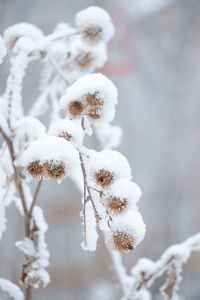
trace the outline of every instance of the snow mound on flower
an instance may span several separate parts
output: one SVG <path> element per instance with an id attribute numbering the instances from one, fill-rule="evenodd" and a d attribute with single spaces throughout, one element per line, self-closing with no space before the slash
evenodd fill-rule
<path id="1" fill-rule="evenodd" d="M 142 194 L 140 187 L 135 183 L 132 181 L 131 181 L 124 179 L 117 179 L 110 188 L 108 192 L 108 195 L 114 197 L 115 197 L 123 199 L 123 198 L 127 200 L 128 202 L 127 208 L 135 208 L 136 204 L 139 200 Z"/>
<path id="2" fill-rule="evenodd" d="M 29 23 L 18 23 L 6 29 L 4 33 L 4 39 L 7 47 L 10 49 L 12 48 L 17 40 L 22 37 L 28 37 L 33 41 L 35 42 L 43 37 L 43 34 L 41 30 L 35 26 Z"/>
<path id="3" fill-rule="evenodd" d="M 14 131 L 14 146 L 15 150 L 17 153 L 21 150 L 22 151 L 26 148 L 35 140 L 45 135 L 45 126 L 37 119 L 36 118 L 27 116 L 23 118 L 16 122 L 16 125 Z"/>
<path id="4" fill-rule="evenodd" d="M 89 164 L 90 174 L 90 178 L 91 182 L 94 182 L 95 173 L 101 170 L 109 171 L 110 173 L 114 173 L 114 178 L 115 180 L 120 179 L 124 179 L 131 180 L 132 176 L 131 175 L 131 169 L 127 160 L 125 156 L 123 156 L 120 152 L 111 150 L 104 150 L 100 152 L 95 152 L 91 153 L 91 158 Z"/>
<path id="5" fill-rule="evenodd" d="M 73 167 L 73 166 L 77 164 L 78 160 L 78 153 L 71 143 L 59 137 L 49 136 L 47 137 L 41 138 L 33 142 L 24 152 L 20 161 L 23 167 L 24 166 L 28 165 L 30 163 L 35 161 L 39 161 L 40 163 L 44 163 L 52 160 L 56 163 L 62 161 L 68 169 Z"/>
<path id="6" fill-rule="evenodd" d="M 112 21 L 109 14 L 103 9 L 99 7 L 93 6 L 92 6 L 81 11 L 76 15 L 75 22 L 77 26 L 81 32 L 88 28 L 99 28 L 101 31 L 101 37 L 100 41 L 108 42 L 113 36 L 115 31 L 114 28 Z"/>
<path id="7" fill-rule="evenodd" d="M 79 79 L 68 88 L 65 94 L 60 101 L 61 108 L 67 110 L 67 112 L 70 116 L 70 114 L 67 107 L 70 102 L 76 100 L 82 100 L 85 95 L 91 94 L 95 94 L 102 103 L 101 110 L 100 109 L 101 120 L 108 121 L 108 122 L 113 120 L 115 113 L 115 106 L 117 103 L 117 98 L 118 94 L 117 90 L 115 86 L 107 77 L 100 73 L 95 73 L 93 74 L 85 75 Z"/>
<path id="8" fill-rule="evenodd" d="M 48 135 L 53 136 L 59 136 L 65 133 L 69 134 L 71 137 L 69 140 L 73 145 L 77 146 L 81 146 L 83 141 L 84 135 L 84 133 L 79 120 L 75 120 L 73 121 L 66 119 L 62 119 L 64 120 L 60 120 L 52 124 L 50 128 L 49 127 Z"/>
<path id="9" fill-rule="evenodd" d="M 128 211 L 127 213 L 117 216 L 110 222 L 110 230 L 106 232 L 105 233 L 105 240 L 108 245 L 111 239 L 113 232 L 123 232 L 131 235 L 134 239 L 134 246 L 137 246 L 144 238 L 146 230 L 146 225 L 145 225 L 141 215 L 138 211 Z"/>

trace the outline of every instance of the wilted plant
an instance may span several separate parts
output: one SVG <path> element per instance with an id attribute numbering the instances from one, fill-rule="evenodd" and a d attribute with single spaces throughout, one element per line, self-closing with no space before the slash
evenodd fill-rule
<path id="1" fill-rule="evenodd" d="M 119 253 L 127 252 L 134 249 L 144 238 L 146 228 L 137 206 L 141 193 L 139 186 L 132 181 L 131 169 L 127 160 L 121 153 L 111 150 L 118 146 L 121 134 L 121 129 L 111 124 L 114 117 L 118 94 L 115 85 L 103 74 L 93 72 L 105 64 L 107 44 L 114 34 L 114 28 L 110 17 L 103 9 L 96 7 L 91 7 L 76 14 L 76 28 L 63 23 L 57 25 L 53 33 L 45 37 L 38 28 L 30 24 L 24 23 L 15 25 L 7 29 L 4 34 L 4 41 L 0 37 L 0 63 L 5 55 L 6 49 L 10 57 L 11 67 L 5 92 L 0 99 L 0 131 L 4 140 L 1 151 L 0 180 L 1 191 L 0 196 L 0 238 L 6 228 L 6 208 L 14 201 L 25 221 L 25 236 L 21 241 L 17 241 L 16 246 L 25 254 L 25 260 L 22 267 L 21 284 L 26 288 L 26 299 L 30 299 L 32 288 L 44 287 L 51 281 L 47 272 L 49 254 L 45 240 L 45 234 L 48 228 L 43 215 L 42 209 L 36 205 L 36 201 L 42 181 L 47 179 L 59 181 L 65 177 L 72 178 L 82 194 L 83 209 L 81 215 L 83 222 L 83 250 L 95 251 L 98 237 L 97 229 L 103 234 L 106 246 L 109 252 L 116 270 L 124 299 L 149 299 L 150 295 L 148 290 L 155 278 L 160 276 L 166 271 L 169 277 L 161 292 L 166 295 L 171 295 L 169 299 L 174 299 L 177 294 L 178 286 L 182 264 L 186 262 L 192 250 L 200 250 L 200 239 L 199 235 L 180 246 L 175 247 L 165 253 L 162 259 L 156 263 L 146 259 L 140 260 L 129 276 L 122 265 Z M 41 60 L 43 64 L 39 96 L 33 104 L 28 116 L 23 116 L 22 91 L 23 80 L 29 63 L 36 60 Z M 24 299 L 23 293 L 17 286 L 5 279 L 0 279 L 0 287 L 16 299 Z M 90 149 L 83 145 L 84 135 L 95 135 L 101 147 L 101 151 Z M 49 128 L 48 131 L 38 118 L 49 110 Z M 38 181 L 35 193 L 31 195 L 30 184 L 30 177 Z M 79 177 L 73 175 L 76 171 Z M 170 277 L 173 272 L 173 282 Z M 60 118 L 63 112 L 64 118 Z"/>

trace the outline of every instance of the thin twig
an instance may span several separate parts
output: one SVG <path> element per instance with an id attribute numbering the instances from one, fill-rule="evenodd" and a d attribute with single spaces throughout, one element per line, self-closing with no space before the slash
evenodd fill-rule
<path id="1" fill-rule="evenodd" d="M 42 179 L 38 182 L 33 198 L 33 202 L 32 200 L 31 206 L 29 212 L 29 217 L 31 217 L 34 206 L 39 192 L 40 190 L 40 188 L 42 183 Z"/>
<path id="2" fill-rule="evenodd" d="M 84 184 L 84 196 L 83 211 L 84 227 L 84 244 L 85 248 L 87 245 L 86 228 L 86 216 L 85 212 L 86 208 L 86 203 L 87 199 L 86 190 L 87 186 L 86 175 L 85 169 L 82 156 L 80 152 L 79 151 L 79 155 L 81 166 L 83 176 Z"/>
<path id="3" fill-rule="evenodd" d="M 63 80 L 69 85 L 69 82 L 65 76 L 62 70 L 61 69 L 53 59 L 49 57 L 48 59 L 51 64 Z"/>
<path id="4" fill-rule="evenodd" d="M 11 158 L 13 168 L 14 172 L 14 178 L 15 184 L 18 190 L 22 204 L 25 216 L 29 213 L 28 212 L 26 204 L 23 190 L 22 186 L 21 181 L 19 178 L 19 173 L 15 165 L 15 159 L 13 147 L 12 143 L 9 138 L 4 132 L 2 129 L 3 128 L 0 128 L 0 132 L 2 135 L 7 144 Z"/>

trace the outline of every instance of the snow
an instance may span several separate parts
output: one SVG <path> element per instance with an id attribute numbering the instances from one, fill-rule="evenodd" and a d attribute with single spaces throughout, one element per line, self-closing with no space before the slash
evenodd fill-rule
<path id="1" fill-rule="evenodd" d="M 90 173 L 89 175 L 91 184 L 100 186 L 94 181 L 94 179 L 95 173 L 101 170 L 105 170 L 110 172 L 114 174 L 114 180 L 120 179 L 124 179 L 131 180 L 132 176 L 131 175 L 131 169 L 127 160 L 125 156 L 123 156 L 120 152 L 111 150 L 102 150 L 104 151 L 97 152 L 93 152 L 90 157 L 89 165 Z"/>
<path id="2" fill-rule="evenodd" d="M 81 245 L 84 250 L 95 251 L 98 238 L 98 235 L 96 229 L 96 219 L 94 214 L 94 210 L 91 201 L 90 201 L 86 203 L 86 212 L 85 210 L 86 218 L 86 235 L 87 243 L 85 246 L 83 241 Z"/>
<path id="3" fill-rule="evenodd" d="M 41 138 L 33 142 L 24 152 L 19 162 L 22 166 L 26 166 L 30 163 L 35 161 L 39 161 L 41 165 L 42 164 L 46 162 L 54 161 L 54 163 L 58 163 L 63 162 L 65 165 L 66 170 L 67 169 L 67 176 L 71 168 L 72 168 L 77 164 L 79 160 L 77 151 L 70 142 L 67 141 L 62 138 L 58 137 L 50 136 L 46 136 L 48 137 Z"/>
<path id="4" fill-rule="evenodd" d="M 127 211 L 126 213 L 118 216 L 115 216 L 110 223 L 110 230 L 106 232 L 105 233 L 105 241 L 107 245 L 111 244 L 112 242 L 112 236 L 113 232 L 124 232 L 133 236 L 134 240 L 134 247 L 138 245 L 144 238 L 146 227 L 143 221 L 141 214 L 137 211 Z"/>
<path id="5" fill-rule="evenodd" d="M 174 245 L 170 247 L 164 252 L 164 253 L 161 258 L 161 261 L 166 262 L 172 257 L 173 257 L 173 260 L 177 263 L 182 263 L 180 264 L 186 263 L 190 256 L 190 252 L 188 248 L 182 245 Z"/>
<path id="6" fill-rule="evenodd" d="M 120 145 L 122 134 L 122 130 L 119 126 L 108 124 L 110 123 L 101 123 L 101 126 L 95 126 L 94 131 L 100 145 L 102 149 L 116 149 Z"/>
<path id="7" fill-rule="evenodd" d="M 136 205 L 140 198 L 142 194 L 140 187 L 135 183 L 131 181 L 124 179 L 117 179 L 112 185 L 107 192 L 105 198 L 112 197 L 114 197 L 127 200 L 127 206 L 124 212 L 130 209 L 136 209 Z"/>
<path id="8" fill-rule="evenodd" d="M 35 255 L 35 249 L 33 240 L 29 239 L 31 238 L 26 237 L 21 241 L 17 241 L 15 244 L 15 245 L 20 251 L 29 256 L 30 256 L 34 257 Z"/>
<path id="9" fill-rule="evenodd" d="M 27 23 L 18 23 L 6 29 L 4 33 L 4 39 L 7 47 L 11 50 L 15 44 L 17 40 L 23 37 L 27 37 L 31 39 L 34 43 L 43 37 L 43 35 L 42 31 L 35 26 L 31 24 Z"/>
<path id="10" fill-rule="evenodd" d="M 86 29 L 91 28 L 96 28 L 100 29 L 100 31 L 99 38 L 95 39 L 94 43 L 95 42 L 97 43 L 102 41 L 107 42 L 113 37 L 114 33 L 114 27 L 111 19 L 108 13 L 103 9 L 99 7 L 93 6 L 91 6 L 81 11 L 76 15 L 75 22 L 78 28 L 82 34 L 82 38 L 88 43 L 92 43 L 93 42 L 89 39 L 85 39 L 83 34 Z"/>
<path id="11" fill-rule="evenodd" d="M 70 135 L 71 136 L 70 141 L 75 147 L 77 147 L 81 146 L 83 142 L 84 134 L 83 130 L 81 126 L 80 120 L 76 120 L 72 121 L 68 119 L 62 119 L 52 124 L 50 128 L 49 127 L 48 135 L 53 136 L 58 136 L 63 133 L 66 133 Z"/>
<path id="12" fill-rule="evenodd" d="M 156 264 L 151 260 L 147 258 L 142 258 L 138 260 L 136 265 L 131 269 L 131 275 L 132 273 L 133 277 L 137 277 L 139 280 L 139 277 L 143 276 L 145 277 L 144 278 L 148 278 L 151 274 L 155 272 L 156 268 Z M 141 278 L 142 279 L 143 277 Z"/>
<path id="13" fill-rule="evenodd" d="M 85 75 L 79 79 L 68 88 L 65 94 L 60 101 L 61 108 L 65 110 L 70 117 L 72 117 L 69 111 L 68 106 L 71 101 L 78 100 L 82 102 L 84 106 L 86 105 L 85 100 L 85 96 L 89 94 L 95 94 L 102 104 L 98 112 L 101 117 L 100 119 L 108 122 L 113 120 L 115 113 L 115 106 L 117 103 L 117 98 L 118 94 L 115 86 L 107 77 L 100 73 L 95 73 L 93 74 Z M 84 117 L 82 113 L 79 117 Z M 83 112 L 87 115 L 87 111 Z"/>
<path id="14" fill-rule="evenodd" d="M 23 300 L 24 298 L 24 296 L 21 290 L 17 285 L 6 279 L 2 278 L 0 278 L 0 289 L 5 292 L 7 292 L 12 299 L 17 300 Z"/>
<path id="15" fill-rule="evenodd" d="M 15 152 L 19 155 L 35 140 L 45 135 L 45 126 L 37 119 L 36 118 L 27 116 L 27 117 L 22 118 L 18 121 L 16 123 L 14 130 L 14 146 Z"/>
<path id="16" fill-rule="evenodd" d="M 6 49 L 5 44 L 0 34 L 0 65 L 2 63 L 4 56 L 5 58 L 6 53 Z"/>

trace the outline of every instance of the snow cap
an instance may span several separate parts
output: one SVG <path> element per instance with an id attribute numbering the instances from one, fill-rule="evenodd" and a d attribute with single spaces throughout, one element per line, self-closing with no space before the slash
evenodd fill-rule
<path id="1" fill-rule="evenodd" d="M 88 43 L 93 44 L 101 42 L 107 42 L 113 37 L 114 33 L 114 27 L 111 19 L 109 14 L 103 9 L 99 7 L 93 6 L 91 6 L 86 9 L 82 10 L 78 13 L 77 14 L 75 20 L 76 25 L 80 31 L 83 40 Z"/>

